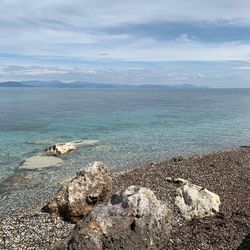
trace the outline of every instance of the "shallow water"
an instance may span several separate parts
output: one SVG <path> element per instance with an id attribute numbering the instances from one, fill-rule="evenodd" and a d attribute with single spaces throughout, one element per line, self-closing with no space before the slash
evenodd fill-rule
<path id="1" fill-rule="evenodd" d="M 60 167 L 44 170 L 43 174 L 49 176 L 50 182 L 55 183 L 64 179 L 86 164 L 95 160 L 101 160 L 107 163 L 110 167 L 122 169 L 127 166 L 139 164 L 149 160 L 160 159 L 180 154 L 198 153 L 233 147 L 245 144 L 250 144 L 250 89 L 230 89 L 176 90 L 148 89 L 76 89 L 0 88 L 0 182 L 4 180 L 15 172 L 18 165 L 26 158 L 40 152 L 51 143 L 81 140 L 99 140 L 96 146 L 80 147 L 74 152 L 63 157 L 64 164 Z"/>

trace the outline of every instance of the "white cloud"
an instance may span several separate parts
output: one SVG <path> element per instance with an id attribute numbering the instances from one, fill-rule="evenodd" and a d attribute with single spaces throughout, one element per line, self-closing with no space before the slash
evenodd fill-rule
<path id="1" fill-rule="evenodd" d="M 152 37 L 134 36 L 121 30 L 120 34 L 113 34 L 108 28 L 117 26 L 120 30 L 124 25 L 133 26 L 158 22 L 196 23 L 198 25 L 203 22 L 208 25 L 243 25 L 250 28 L 250 0 L 212 0 L 208 1 L 198 0 L 157 0 L 153 1 L 143 0 L 108 0 L 104 1 L 96 0 L 45 0 L 41 1 L 33 0 L 0 0 L 0 32 L 1 36 L 0 43 L 0 78 L 25 79 L 35 78 L 71 80 L 83 79 L 87 81 L 120 82 L 155 82 L 162 83 L 166 81 L 173 82 L 182 81 L 209 81 L 209 69 L 202 71 L 192 68 L 192 72 L 181 72 L 180 68 L 176 69 L 165 69 L 153 70 L 141 68 L 132 68 L 128 64 L 132 62 L 197 61 L 224 61 L 239 60 L 248 61 L 250 57 L 250 41 L 240 41 L 236 36 L 233 42 L 203 42 L 195 40 L 193 35 L 183 31 L 174 39 L 156 40 Z M 129 62 L 121 70 L 117 65 L 123 62 Z M 215 74 L 221 80 L 220 71 Z M 7 65 L 16 65 L 13 69 Z M 241 64 L 242 69 L 248 67 Z M 229 76 L 233 72 L 228 72 Z"/>
<path id="2" fill-rule="evenodd" d="M 62 56 L 87 60 L 96 60 L 104 57 L 117 60 L 240 60 L 248 60 L 250 52 L 250 45 L 236 42 L 211 44 L 193 42 L 191 37 L 187 34 L 181 34 L 175 41 L 159 42 L 149 38 L 131 37 L 127 34 L 113 35 L 103 31 L 105 27 L 127 24 L 147 23 L 160 21 L 175 22 L 207 22 L 216 23 L 220 21 L 237 24 L 242 23 L 250 25 L 250 2 L 246 0 L 213 0 L 209 1 L 193 0 L 188 1 L 178 0 L 165 0 L 149 1 L 141 0 L 135 1 L 109 0 L 105 1 L 95 0 L 74 0 L 70 1 L 62 0 L 45 0 L 41 1 L 29 0 L 1 0 L 0 5 L 0 30 L 1 34 L 0 47 L 1 52 L 14 54 L 55 57 Z"/>
<path id="3" fill-rule="evenodd" d="M 109 0 L 105 1 L 95 0 L 73 0 L 69 1 L 63 0 L 45 0 L 41 1 L 31 0 L 1 0 L 1 18 L 15 22 L 15 19 L 29 20 L 31 22 L 45 22 L 53 21 L 55 26 L 64 23 L 76 27 L 102 26 L 115 25 L 122 23 L 138 23 L 156 21 L 208 21 L 213 22 L 223 20 L 230 22 L 241 23 L 250 23 L 250 2 L 247 0 L 212 0 L 208 1 L 200 0 L 192 0 L 188 1 L 178 0 L 157 0 L 153 1 L 137 0 L 138 1 L 130 0 L 125 1 L 121 0 Z"/>

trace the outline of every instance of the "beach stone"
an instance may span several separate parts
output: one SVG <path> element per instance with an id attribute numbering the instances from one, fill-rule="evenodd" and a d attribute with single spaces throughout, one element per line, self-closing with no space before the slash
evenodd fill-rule
<path id="1" fill-rule="evenodd" d="M 59 243 L 53 249 L 69 249 L 73 250 L 87 249 L 91 250 L 112 249 L 158 249 L 161 241 L 166 241 L 169 237 L 171 226 L 171 212 L 166 205 L 156 198 L 155 194 L 150 189 L 137 186 L 132 186 L 120 191 L 113 195 L 107 204 L 103 203 L 95 207 L 90 213 L 86 219 L 78 222 L 68 239 Z"/>
<path id="2" fill-rule="evenodd" d="M 75 145 L 72 143 L 62 143 L 58 144 L 51 145 L 47 148 L 44 151 L 49 155 L 58 156 L 63 155 L 71 151 L 76 149 Z"/>
<path id="3" fill-rule="evenodd" d="M 26 159 L 18 168 L 20 169 L 33 170 L 37 170 L 54 166 L 58 165 L 64 162 L 63 161 L 63 160 L 59 158 L 51 156 L 42 156 L 36 155 L 38 156 L 33 156 Z"/>
<path id="4" fill-rule="evenodd" d="M 56 197 L 47 204 L 47 208 L 49 213 L 55 214 L 64 218 L 65 220 L 76 221 L 86 216 L 93 209 L 95 205 L 111 196 L 112 186 L 113 184 L 111 176 L 106 166 L 101 162 L 94 162 L 85 170 L 81 170 L 73 179 L 68 182 L 64 184 L 58 192 Z"/>
<path id="5" fill-rule="evenodd" d="M 208 216 L 212 216 L 216 213 L 219 212 L 219 208 L 220 204 L 221 204 L 219 195 L 216 194 L 206 189 L 199 186 L 193 184 L 187 181 L 184 181 L 182 186 L 178 188 L 177 189 L 177 195 L 175 199 L 175 204 L 178 208 L 182 216 L 187 220 L 189 220 L 195 217 L 201 218 L 204 217 Z"/>

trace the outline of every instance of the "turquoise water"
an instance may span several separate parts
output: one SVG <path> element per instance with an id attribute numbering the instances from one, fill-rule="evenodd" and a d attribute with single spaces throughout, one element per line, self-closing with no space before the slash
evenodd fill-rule
<path id="1" fill-rule="evenodd" d="M 70 175 L 81 167 L 94 160 L 101 160 L 107 163 L 110 167 L 120 169 L 129 166 L 140 164 L 147 160 L 161 159 L 180 154 L 207 152 L 219 149 L 229 148 L 245 144 L 250 144 L 250 89 L 220 89 L 188 90 L 134 89 L 52 89 L 24 88 L 20 89 L 0 88 L 0 182 L 15 172 L 17 167 L 24 159 L 41 151 L 51 143 L 79 140 L 98 140 L 98 145 L 79 148 L 71 154 L 63 157 L 64 163 L 62 167 L 53 170 L 49 169 L 45 171 L 49 176 L 53 171 L 53 178 L 57 180 L 64 176 Z"/>

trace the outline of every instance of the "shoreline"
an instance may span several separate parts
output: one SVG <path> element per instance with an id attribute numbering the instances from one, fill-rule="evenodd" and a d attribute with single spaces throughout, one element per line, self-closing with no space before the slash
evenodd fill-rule
<path id="1" fill-rule="evenodd" d="M 149 162 L 141 166 L 133 166 L 124 170 L 111 170 L 113 178 L 115 191 L 124 187 L 131 185 L 138 185 L 152 189 L 158 198 L 164 201 L 174 200 L 174 190 L 167 181 L 167 177 L 182 178 L 189 180 L 193 183 L 207 188 L 212 191 L 220 195 L 222 203 L 220 212 L 218 216 L 185 222 L 172 230 L 171 240 L 164 245 L 162 249 L 238 249 L 248 249 L 246 248 L 239 248 L 241 244 L 245 244 L 244 239 L 250 247 L 249 239 L 250 223 L 250 200 L 249 196 L 250 190 L 250 146 L 242 147 L 217 151 L 206 154 L 186 156 L 177 156 L 173 158 L 157 162 Z M 28 242 L 20 238 L 17 242 L 16 234 L 20 231 L 19 220 L 21 226 L 25 228 L 24 235 L 33 233 L 32 249 L 46 249 L 66 234 L 72 228 L 72 224 L 66 223 L 58 219 L 51 218 L 51 215 L 40 212 L 41 204 L 45 202 L 41 200 L 28 209 L 16 211 L 11 215 L 2 218 L 3 222 L 0 228 L 0 249 L 6 249 L 28 247 Z M 2 248 L 6 246 L 10 248 Z M 39 238 L 37 234 L 41 235 Z"/>

